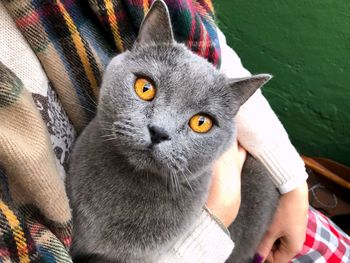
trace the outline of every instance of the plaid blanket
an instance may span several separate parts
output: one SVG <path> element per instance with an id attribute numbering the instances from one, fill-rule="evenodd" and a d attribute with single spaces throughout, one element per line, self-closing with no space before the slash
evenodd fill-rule
<path id="1" fill-rule="evenodd" d="M 298 263 L 337 263 L 343 263 L 350 262 L 350 237 L 340 229 L 328 218 L 316 210 L 311 208 L 308 214 L 308 223 L 305 243 L 302 250 L 291 262 Z"/>
<path id="2" fill-rule="evenodd" d="M 65 175 L 70 149 L 76 137 L 94 115 L 101 77 L 105 66 L 114 55 L 131 47 L 141 22 L 151 3 L 151 0 L 94 0 L 85 1 L 65 0 L 46 1 L 37 0 L 1 1 L 39 60 L 48 79 L 48 84 L 44 93 L 30 92 L 21 79 L 0 60 L 0 262 L 71 262 L 68 251 L 71 240 L 71 216 L 63 181 Z M 206 58 L 215 65 L 220 66 L 220 49 L 217 37 L 212 4 L 210 0 L 166 0 L 170 11 L 176 40 L 184 43 L 196 53 Z M 309 222 L 309 236 L 319 233 L 337 233 L 336 237 L 343 236 L 337 228 L 330 229 L 321 224 L 321 228 L 316 228 Z M 337 254 L 338 258 L 342 257 L 341 253 L 348 255 L 349 247 L 348 239 L 344 250 Z M 305 252 L 316 250 L 319 243 L 313 242 Z M 324 239 L 326 245 L 337 241 Z M 317 227 L 324 221 L 317 220 Z M 311 210 L 310 219 L 315 212 Z"/>
<path id="3" fill-rule="evenodd" d="M 67 167 L 67 162 L 71 146 L 76 137 L 94 116 L 101 78 L 104 68 L 112 57 L 121 52 L 130 48 L 136 38 L 141 22 L 150 6 L 152 0 L 94 0 L 86 1 L 64 0 L 47 1 L 35 0 L 5 0 L 0 3 L 11 17 L 39 60 L 48 79 L 48 83 L 41 93 L 31 92 L 8 66 L 0 62 L 0 262 L 71 262 L 67 251 L 71 241 L 71 216 L 63 181 Z M 194 52 L 206 58 L 215 65 L 220 65 L 220 49 L 217 38 L 212 4 L 210 0 L 167 0 L 176 40 L 184 43 Z M 4 15 L 0 19 L 6 19 Z"/>

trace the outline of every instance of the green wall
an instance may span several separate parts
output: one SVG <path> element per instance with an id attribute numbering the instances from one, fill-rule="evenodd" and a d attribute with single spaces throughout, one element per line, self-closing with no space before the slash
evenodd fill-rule
<path id="1" fill-rule="evenodd" d="M 301 153 L 311 156 L 320 156 L 327 157 L 350 166 L 350 0 L 344 0 L 251 0 L 247 1 L 237 0 L 214 0 L 219 26 L 225 34 L 229 44 L 239 54 L 245 67 L 254 73 L 270 72 L 275 76 L 264 88 L 263 92 L 286 128 L 293 143 Z"/>

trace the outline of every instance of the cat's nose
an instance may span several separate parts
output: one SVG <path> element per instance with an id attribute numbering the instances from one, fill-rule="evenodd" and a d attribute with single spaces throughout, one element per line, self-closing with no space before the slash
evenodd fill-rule
<path id="1" fill-rule="evenodd" d="M 162 128 L 157 126 L 148 126 L 148 127 L 150 133 L 151 141 L 153 144 L 157 144 L 164 141 L 169 140 L 170 140 L 170 137 L 168 133 Z"/>

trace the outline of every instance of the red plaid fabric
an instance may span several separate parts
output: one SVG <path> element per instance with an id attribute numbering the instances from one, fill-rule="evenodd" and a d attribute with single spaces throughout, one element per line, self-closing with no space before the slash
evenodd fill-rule
<path id="1" fill-rule="evenodd" d="M 294 258 L 291 262 L 298 263 L 321 263 L 325 262 L 330 263 L 350 263 L 350 237 L 338 227 L 327 217 L 310 207 L 308 215 L 309 216 L 308 221 L 306 241 L 305 242 L 302 250 L 298 256 Z"/>

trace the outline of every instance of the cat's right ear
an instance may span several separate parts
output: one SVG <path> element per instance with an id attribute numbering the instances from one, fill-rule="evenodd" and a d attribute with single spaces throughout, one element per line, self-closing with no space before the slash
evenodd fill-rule
<path id="1" fill-rule="evenodd" d="M 143 21 L 141 25 L 139 33 L 135 43 L 135 45 L 144 45 L 165 44 L 170 44 L 174 41 L 169 12 L 167 7 L 165 3 L 161 0 L 157 0 L 153 2 L 153 3 L 149 11 Z"/>
<path id="2" fill-rule="evenodd" d="M 235 95 L 239 100 L 240 104 L 241 105 L 242 105 L 254 94 L 256 90 L 263 86 L 266 83 L 272 78 L 272 76 L 268 74 L 260 74 L 256 75 L 252 75 L 254 76 L 238 79 L 230 79 L 229 84 Z"/>

